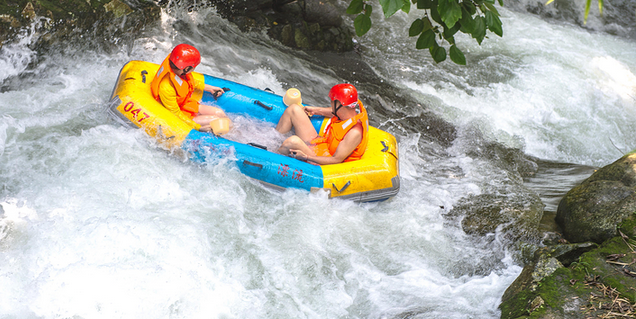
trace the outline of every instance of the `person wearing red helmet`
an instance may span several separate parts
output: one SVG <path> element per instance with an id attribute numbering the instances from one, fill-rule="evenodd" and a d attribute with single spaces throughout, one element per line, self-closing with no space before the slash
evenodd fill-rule
<path id="1" fill-rule="evenodd" d="M 286 139 L 278 150 L 282 154 L 290 155 L 298 159 L 315 163 L 321 165 L 334 164 L 357 160 L 361 158 L 366 149 L 368 141 L 368 114 L 362 103 L 358 98 L 357 88 L 350 84 L 343 83 L 333 86 L 329 92 L 329 97 L 331 101 L 331 107 L 302 106 L 297 104 L 290 105 L 284 112 L 276 127 L 277 131 L 284 134 L 294 129 L 296 134 Z M 315 114 L 330 117 L 329 122 L 320 133 L 316 131 L 308 116 Z"/>
<path id="2" fill-rule="evenodd" d="M 151 90 L 154 98 L 175 115 L 195 129 L 208 132 L 212 130 L 212 126 L 223 127 L 214 134 L 223 134 L 227 132 L 230 120 L 221 109 L 200 103 L 204 91 L 210 92 L 215 98 L 220 96 L 225 92 L 220 88 L 205 84 L 202 78 L 198 79 L 191 73 L 201 61 L 200 52 L 194 47 L 187 44 L 178 44 L 163 61 L 151 83 Z"/>

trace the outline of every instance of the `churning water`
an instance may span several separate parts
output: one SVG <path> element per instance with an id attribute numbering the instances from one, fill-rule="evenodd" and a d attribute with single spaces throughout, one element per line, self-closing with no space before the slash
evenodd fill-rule
<path id="1" fill-rule="evenodd" d="M 197 12 L 164 14 L 163 22 L 113 53 L 90 49 L 91 45 L 71 44 L 41 57 L 27 47 L 33 35 L 25 35 L 20 43 L 2 46 L 0 58 L 0 182 L 0 318 L 498 318 L 500 297 L 522 268 L 499 233 L 480 238 L 466 235 L 458 223 L 444 216 L 461 197 L 488 192 L 525 196 L 519 181 L 494 160 L 470 155 L 488 142 L 497 142 L 543 160 L 592 166 L 606 165 L 635 147 L 636 43 L 623 38 L 591 32 L 563 23 L 549 23 L 528 14 L 501 9 L 505 38 L 492 35 L 480 47 L 471 39 L 457 37 L 470 65 L 462 68 L 451 63 L 433 64 L 427 52 L 413 50 L 415 40 L 402 36 L 410 18 L 402 13 L 377 25 L 360 43 L 361 58 L 393 95 L 365 90 L 367 82 L 353 71 L 345 76 L 306 53 L 293 52 L 257 34 L 243 34 L 208 8 Z M 378 203 L 358 204 L 294 190 L 276 193 L 242 175 L 222 159 L 201 166 L 159 147 L 141 132 L 117 125 L 103 110 L 122 64 L 133 59 L 161 62 L 173 46 L 184 41 L 196 45 L 204 56 L 198 71 L 282 94 L 287 87 L 300 87 L 305 102 L 325 106 L 328 87 L 344 80 L 356 82 L 365 96 L 383 104 L 369 104 L 372 124 L 393 133 L 399 140 L 402 187 L 396 198 Z M 536 190 L 553 200 L 590 172 L 564 173 L 540 168 Z M 429 111 L 451 124 L 457 135 L 448 145 L 426 131 L 432 127 L 412 125 Z"/>

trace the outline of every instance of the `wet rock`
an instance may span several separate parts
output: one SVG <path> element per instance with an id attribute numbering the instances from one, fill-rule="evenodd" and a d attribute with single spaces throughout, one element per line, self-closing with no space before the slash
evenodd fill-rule
<path id="1" fill-rule="evenodd" d="M 565 239 L 571 242 L 579 242 L 592 241 L 600 243 L 617 235 L 617 226 L 628 219 L 633 217 L 636 211 L 636 153 L 630 153 L 613 163 L 600 169 L 578 186 L 569 191 L 560 202 L 555 220 L 562 229 Z"/>
<path id="2" fill-rule="evenodd" d="M 77 0 L 41 1 L 7 0 L 5 6 L 0 6 L 0 39 L 4 43 L 12 40 L 21 32 L 35 32 L 36 36 L 32 48 L 39 50 L 45 50 L 56 43 L 65 40 L 77 40 L 86 42 L 86 37 L 93 37 L 97 38 L 106 45 L 110 44 L 114 46 L 121 45 L 120 40 L 125 37 L 133 37 L 148 24 L 159 20 L 160 8 L 154 1 L 148 0 Z"/>
<path id="3" fill-rule="evenodd" d="M 449 217 L 462 217 L 461 221 L 462 229 L 468 234 L 482 236 L 499 231 L 503 233 L 513 242 L 521 240 L 528 241 L 538 241 L 538 226 L 543 214 L 543 204 L 537 194 L 533 196 L 528 191 L 524 196 L 485 194 L 469 196 L 459 201 L 448 214 Z"/>
<path id="4" fill-rule="evenodd" d="M 522 291 L 526 290 L 533 292 L 537 290 L 541 281 L 552 274 L 558 269 L 571 264 L 573 259 L 577 259 L 584 253 L 599 246 L 591 242 L 582 244 L 567 244 L 544 247 L 536 250 L 532 260 L 524 266 L 522 272 L 506 291 L 502 297 L 502 302 L 506 302 Z"/>
<path id="5" fill-rule="evenodd" d="M 630 237 L 636 237 L 636 214 L 632 214 L 632 215 L 628 217 L 621 222 L 618 227 L 621 234 Z"/>
<path id="6" fill-rule="evenodd" d="M 598 246 L 594 243 L 573 244 L 544 247 L 536 251 L 533 260 L 525 266 L 521 274 L 503 295 L 501 306 L 501 318 L 601 318 L 618 313 L 627 315 L 634 314 L 634 303 L 636 296 L 633 289 L 636 285 L 636 277 L 629 274 L 629 266 L 634 257 L 634 246 L 628 243 L 634 239 L 615 237 Z M 563 261 L 573 259 L 577 260 L 565 265 Z"/>
<path id="7" fill-rule="evenodd" d="M 270 38 L 274 39 L 289 47 L 308 50 L 339 52 L 351 51 L 353 47 L 352 33 L 349 27 L 343 24 L 342 15 L 346 9 L 335 6 L 332 0 L 298 0 L 294 1 L 282 0 L 256 1 L 234 0 L 211 0 L 210 4 L 216 7 L 220 15 L 237 25 L 242 31 L 265 30 Z"/>
<path id="8" fill-rule="evenodd" d="M 34 20 L 36 16 L 34 8 L 32 3 L 30 2 L 28 2 L 22 11 L 21 14 L 24 19 L 28 21 L 32 21 Z"/>
<path id="9" fill-rule="evenodd" d="M 21 25 L 20 21 L 16 18 L 12 16 L 6 14 L 2 14 L 1 16 L 0 14 L 0 22 L 9 24 L 9 26 L 13 28 L 17 28 L 21 26 Z"/>
<path id="10" fill-rule="evenodd" d="M 126 4 L 122 2 L 117 0 L 114 0 L 104 5 L 105 12 L 111 12 L 113 13 L 115 18 L 119 18 L 123 16 L 127 15 L 133 12 L 133 10 Z"/>
<path id="11" fill-rule="evenodd" d="M 341 27 L 343 22 L 342 16 L 343 11 L 337 8 L 330 3 L 323 0 L 306 0 L 305 3 L 305 17 L 308 22 L 319 22 L 323 26 Z"/>
<path id="12" fill-rule="evenodd" d="M 617 0 L 603 1 L 603 12 L 601 15 L 598 9 L 598 5 L 594 1 L 591 5 L 587 21 L 585 23 L 585 6 L 581 4 L 578 0 L 557 0 L 548 5 L 541 1 L 530 2 L 514 1 L 506 5 L 508 9 L 535 14 L 547 20 L 554 20 L 576 24 L 586 29 L 606 32 L 615 35 L 632 39 L 636 39 L 636 14 L 636 2 L 632 0 Z"/>

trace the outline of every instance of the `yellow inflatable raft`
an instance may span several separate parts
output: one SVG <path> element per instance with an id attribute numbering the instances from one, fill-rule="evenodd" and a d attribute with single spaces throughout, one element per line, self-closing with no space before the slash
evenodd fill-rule
<path id="1" fill-rule="evenodd" d="M 224 157 L 231 151 L 238 168 L 244 174 L 272 186 L 280 188 L 297 188 L 313 191 L 326 190 L 330 196 L 362 202 L 384 200 L 397 194 L 400 186 L 398 152 L 396 140 L 391 134 L 373 127 L 369 127 L 369 140 L 367 150 L 361 159 L 356 161 L 330 165 L 314 165 L 268 151 L 260 147 L 236 142 L 208 133 L 200 132 L 192 129 L 153 98 L 149 84 L 159 68 L 157 64 L 140 61 L 131 61 L 124 65 L 120 73 L 112 94 L 108 109 L 113 116 L 124 124 L 140 128 L 165 146 L 182 148 L 190 154 L 193 161 L 202 162 L 210 152 Z M 266 122 L 277 123 L 286 107 L 281 96 L 230 81 L 194 72 L 194 76 L 210 85 L 227 88 L 226 93 L 216 100 L 206 91 L 202 97 L 202 103 L 216 106 L 225 110 L 227 114 L 236 113 L 246 115 Z M 327 121 L 322 117 L 313 116 L 312 121 L 318 132 Z"/>

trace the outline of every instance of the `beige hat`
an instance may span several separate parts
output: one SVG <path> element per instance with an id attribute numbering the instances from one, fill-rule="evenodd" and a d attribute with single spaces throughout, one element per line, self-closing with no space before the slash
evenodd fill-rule
<path id="1" fill-rule="evenodd" d="M 286 92 L 283 98 L 283 101 L 286 106 L 291 106 L 289 105 L 295 104 L 302 105 L 302 101 L 301 94 L 299 90 L 295 88 L 291 88 L 286 91 Z"/>

